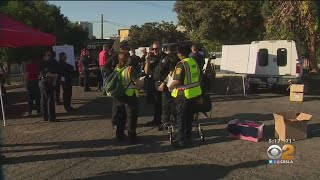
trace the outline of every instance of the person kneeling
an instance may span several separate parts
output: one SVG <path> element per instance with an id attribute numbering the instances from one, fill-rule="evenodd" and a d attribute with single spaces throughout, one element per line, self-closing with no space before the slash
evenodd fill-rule
<path id="1" fill-rule="evenodd" d="M 115 70 L 120 74 L 120 79 L 124 87 L 125 91 L 123 95 L 118 97 L 113 97 L 113 101 L 112 118 L 114 119 L 116 128 L 116 138 L 121 141 L 125 140 L 126 136 L 124 132 L 125 128 L 127 127 L 129 142 L 131 144 L 135 144 L 137 140 L 136 128 L 137 124 L 138 108 L 138 92 L 137 85 L 141 84 L 137 73 L 132 66 L 128 66 L 127 64 L 130 57 L 129 53 L 121 52 L 118 56 L 119 62 Z"/>

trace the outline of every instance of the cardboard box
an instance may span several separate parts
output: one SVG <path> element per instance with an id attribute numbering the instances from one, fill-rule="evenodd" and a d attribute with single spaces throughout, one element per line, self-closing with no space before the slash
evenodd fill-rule
<path id="1" fill-rule="evenodd" d="M 292 84 L 290 87 L 290 101 L 297 102 L 303 102 L 304 90 L 304 85 L 302 84 Z"/>
<path id="2" fill-rule="evenodd" d="M 312 115 L 304 113 L 297 113 L 294 111 L 289 111 L 285 112 L 277 113 L 272 114 L 274 115 L 275 123 L 275 138 L 279 138 L 281 141 L 286 142 L 286 139 L 299 140 L 306 139 L 307 137 L 307 124 L 311 118 L 313 116 Z"/>

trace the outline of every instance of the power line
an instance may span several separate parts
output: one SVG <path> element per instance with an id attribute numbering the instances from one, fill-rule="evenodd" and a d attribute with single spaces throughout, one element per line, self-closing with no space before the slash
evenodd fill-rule
<path id="1" fill-rule="evenodd" d="M 156 8 L 164 8 L 172 10 L 172 8 L 167 6 L 162 5 L 153 3 L 139 2 L 133 1 L 129 1 L 132 3 L 143 5 Z"/>
<path id="2" fill-rule="evenodd" d="M 111 21 L 107 21 L 105 20 L 102 22 L 107 22 L 106 23 L 121 27 L 128 27 L 130 26 L 119 23 Z M 71 21 L 74 22 L 87 22 L 95 24 L 100 23 L 101 23 L 101 21 Z"/>
<path id="3" fill-rule="evenodd" d="M 167 8 L 171 10 L 172 10 L 172 7 L 162 5 L 149 2 L 148 4 L 161 7 Z"/>

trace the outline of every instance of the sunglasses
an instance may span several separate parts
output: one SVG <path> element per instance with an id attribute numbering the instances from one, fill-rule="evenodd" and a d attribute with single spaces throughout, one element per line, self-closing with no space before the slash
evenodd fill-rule
<path id="1" fill-rule="evenodd" d="M 152 48 L 152 50 L 158 50 L 160 48 Z"/>

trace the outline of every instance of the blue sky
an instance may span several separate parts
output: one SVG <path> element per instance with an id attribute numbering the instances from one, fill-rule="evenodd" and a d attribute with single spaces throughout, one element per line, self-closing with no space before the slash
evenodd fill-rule
<path id="1" fill-rule="evenodd" d="M 177 23 L 177 14 L 173 10 L 174 1 L 50 1 L 50 3 L 61 7 L 61 12 L 71 21 L 93 21 L 93 33 L 97 38 L 101 38 L 101 24 L 100 26 L 101 13 L 104 17 L 104 20 L 113 22 L 130 27 L 132 25 L 141 25 L 147 22 L 159 22 L 164 21 Z M 117 34 L 119 29 L 124 28 L 108 23 L 104 23 L 104 37 L 108 37 L 113 34 Z"/>

